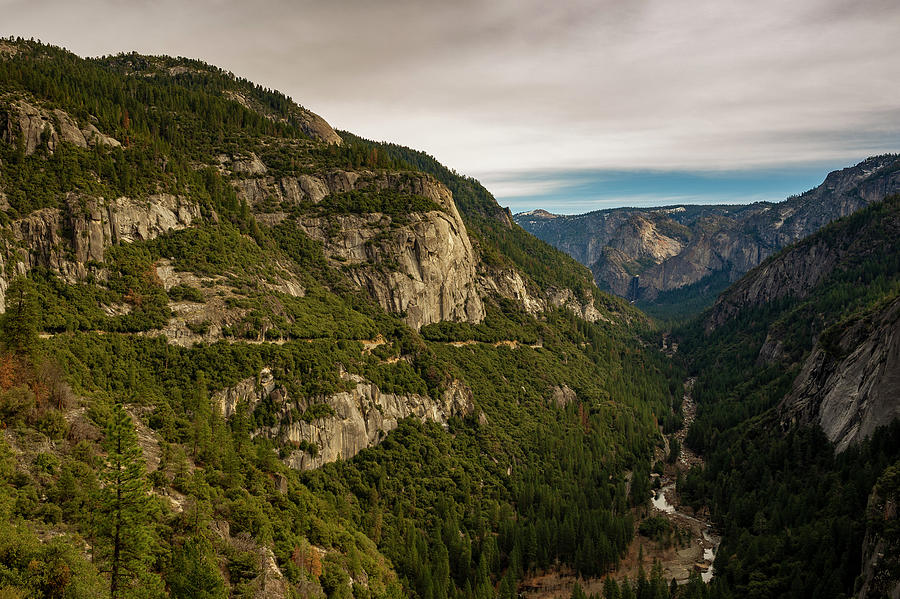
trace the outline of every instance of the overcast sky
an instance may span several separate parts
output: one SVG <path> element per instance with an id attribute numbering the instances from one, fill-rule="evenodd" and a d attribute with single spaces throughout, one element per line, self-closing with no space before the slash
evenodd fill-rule
<path id="1" fill-rule="evenodd" d="M 85 56 L 131 51 L 199 58 L 286 93 L 339 128 L 425 150 L 450 167 L 479 178 L 514 211 L 541 206 L 566 213 L 625 203 L 777 199 L 819 183 L 827 171 L 878 153 L 900 151 L 900 0 L 709 0 L 489 0 L 285 0 L 281 1 L 219 0 L 0 0 L 0 34 L 39 38 Z M 658 191 L 603 185 L 612 177 L 621 182 L 647 171 L 660 183 Z"/>

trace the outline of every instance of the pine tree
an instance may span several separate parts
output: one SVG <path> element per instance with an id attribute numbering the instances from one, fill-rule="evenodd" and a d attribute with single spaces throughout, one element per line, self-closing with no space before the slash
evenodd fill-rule
<path id="1" fill-rule="evenodd" d="M 517 599 L 517 585 L 514 576 L 511 572 L 507 571 L 506 575 L 503 578 L 499 586 L 498 599 Z"/>
<path id="2" fill-rule="evenodd" d="M 13 280 L 8 287 L 6 295 L 6 310 L 0 321 L 0 332 L 3 344 L 7 350 L 18 353 L 28 353 L 32 348 L 36 338 L 38 322 L 37 298 L 33 283 L 27 278 L 20 276 Z"/>
<path id="3" fill-rule="evenodd" d="M 610 576 L 606 578 L 604 582 L 604 586 L 603 595 L 604 599 L 620 599 L 620 592 L 619 587 L 615 579 Z"/>
<path id="4" fill-rule="evenodd" d="M 179 597 L 202 599 L 215 599 L 227 597 L 224 580 L 219 570 L 214 549 L 208 541 L 199 535 L 187 539 L 184 543 L 175 553 L 172 563 L 171 570 L 167 578 L 172 596 Z"/>
<path id="5" fill-rule="evenodd" d="M 572 592 L 570 596 L 571 599 L 588 599 L 580 584 L 576 581 L 573 587 Z"/>
<path id="6" fill-rule="evenodd" d="M 208 450 L 211 445 L 212 439 L 211 424 L 214 412 L 209 398 L 205 374 L 201 372 L 198 376 L 195 393 L 191 406 L 193 414 L 192 425 L 192 456 L 196 461 L 202 450 Z"/>
<path id="7" fill-rule="evenodd" d="M 620 599 L 635 599 L 635 593 L 633 588 L 628 578 L 626 576 L 622 582 L 620 588 Z"/>
<path id="8" fill-rule="evenodd" d="M 146 578 L 153 544 L 153 530 L 151 522 L 152 504 L 141 451 L 131 418 L 120 403 L 116 403 L 110 415 L 106 429 L 103 447 L 107 453 L 105 466 L 102 472 L 102 486 L 96 521 L 99 554 L 108 567 L 110 574 L 110 596 L 116 599 L 128 582 L 140 578 Z"/>

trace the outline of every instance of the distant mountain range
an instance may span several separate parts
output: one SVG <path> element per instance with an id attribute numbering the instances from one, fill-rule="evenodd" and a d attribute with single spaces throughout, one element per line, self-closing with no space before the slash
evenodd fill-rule
<path id="1" fill-rule="evenodd" d="M 646 305 L 666 305 L 678 308 L 707 305 L 730 283 L 780 249 L 816 231 L 826 224 L 900 190 L 900 155 L 890 154 L 870 158 L 854 166 L 830 173 L 819 187 L 777 203 L 762 202 L 746 205 L 685 205 L 661 208 L 627 208 L 604 210 L 573 216 L 562 216 L 539 210 L 517 214 L 514 218 L 519 225 L 541 239 L 566 252 L 591 269 L 598 286 L 625 298 Z"/>

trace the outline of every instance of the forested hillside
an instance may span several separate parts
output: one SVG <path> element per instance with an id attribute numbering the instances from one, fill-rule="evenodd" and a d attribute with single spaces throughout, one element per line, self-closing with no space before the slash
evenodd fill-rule
<path id="1" fill-rule="evenodd" d="M 897 307 L 900 290 L 900 253 L 896 242 L 900 227 L 900 198 L 893 196 L 836 222 L 764 262 L 724 293 L 699 323 L 683 331 L 682 347 L 698 380 L 694 389 L 699 411 L 686 439 L 691 447 L 706 454 L 707 468 L 692 470 L 679 484 L 679 492 L 697 507 L 708 505 L 724 532 L 711 594 L 726 597 L 844 597 L 858 594 L 865 579 L 870 579 L 860 597 L 880 597 L 897 583 L 898 577 L 871 555 L 884 525 L 891 531 L 897 516 L 876 511 L 883 524 L 873 524 L 871 511 L 879 477 L 889 477 L 900 457 L 900 427 L 896 418 L 900 405 L 896 376 Z M 873 570 L 880 571 L 880 583 L 872 586 Z M 834 380 L 843 385 L 835 395 Z"/>
<path id="2" fill-rule="evenodd" d="M 459 176 L 420 152 L 336 133 L 319 117 L 285 97 L 198 61 L 131 54 L 85 60 L 58 48 L 21 40 L 0 41 L 0 205 L 2 209 L 0 360 L 0 595 L 67 597 L 417 597 L 421 599 L 513 597 L 524 574 L 555 563 L 595 576 L 615 567 L 637 528 L 632 507 L 646 503 L 651 454 L 661 441 L 659 425 L 671 432 L 677 424 L 683 371 L 649 345 L 649 322 L 639 311 L 596 289 L 586 268 L 519 229 L 476 181 Z"/>
<path id="3" fill-rule="evenodd" d="M 589 269 L 520 228 L 484 187 L 419 151 L 338 131 L 290 98 L 196 60 L 126 54 L 88 60 L 34 41 L 0 40 L 0 529 L 0 597 L 236 597 L 514 599 L 542 577 L 564 577 L 575 599 L 587 599 L 576 578 L 608 598 L 884 596 L 896 588 L 896 506 L 900 445 L 896 397 L 900 199 L 881 195 L 897 178 L 896 157 L 882 157 L 830 177 L 831 186 L 775 206 L 693 208 L 628 222 L 688 246 L 699 238 L 684 221 L 709 225 L 741 218 L 741 232 L 776 248 L 795 240 L 805 226 L 872 204 L 770 257 L 729 288 L 699 320 L 666 334 L 662 344 L 651 320 L 624 300 L 597 290 Z M 643 557 L 697 550 L 693 533 L 648 504 L 652 490 L 677 479 L 679 507 L 695 525 L 711 517 L 722 537 L 709 586 L 691 556 L 680 584 L 663 578 L 663 566 Z M 738 275 L 723 270 L 690 293 L 696 307 Z M 775 233 L 765 228 L 772 211 L 788 216 Z M 656 258 L 645 256 L 624 269 L 645 268 Z M 832 208 L 811 211 L 817 197 Z"/>

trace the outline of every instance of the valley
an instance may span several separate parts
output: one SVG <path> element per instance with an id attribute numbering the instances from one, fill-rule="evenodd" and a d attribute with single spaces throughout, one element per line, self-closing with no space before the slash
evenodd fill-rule
<path id="1" fill-rule="evenodd" d="M 740 597 L 877 598 L 897 591 L 899 417 L 900 169 L 897 155 L 880 155 L 828 176 L 822 186 L 776 204 L 610 210 L 571 218 L 538 212 L 513 217 L 484 186 L 423 152 L 338 130 L 290 97 L 198 60 L 132 53 L 86 59 L 55 46 L 18 38 L 0 42 L 0 577 L 2 597 L 366 599 L 728 599 Z"/>

